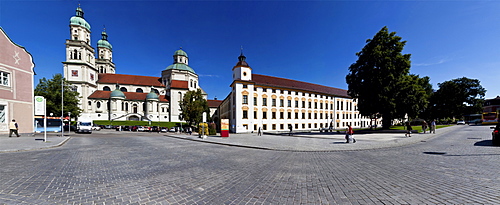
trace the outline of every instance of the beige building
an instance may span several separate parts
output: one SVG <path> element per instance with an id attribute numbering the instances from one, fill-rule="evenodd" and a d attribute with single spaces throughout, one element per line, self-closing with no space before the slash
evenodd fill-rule
<path id="1" fill-rule="evenodd" d="M 371 123 L 380 125 L 380 121 L 372 122 L 369 117 L 361 116 L 357 108 L 357 102 L 348 95 L 346 90 L 293 80 L 257 74 L 253 74 L 253 69 L 247 64 L 245 55 L 241 54 L 238 58 L 239 60 L 232 70 L 233 83 L 231 85 L 231 92 L 219 106 L 219 119 L 230 119 L 230 131 L 236 133 L 241 133 L 256 132 L 259 128 L 266 132 L 288 132 L 291 127 L 293 131 L 307 131 L 323 129 L 345 129 L 349 124 L 355 127 L 369 127 Z"/>
<path id="2" fill-rule="evenodd" d="M 15 119 L 19 126 L 19 133 L 33 133 L 34 129 L 34 109 L 33 102 L 34 98 L 33 94 L 34 90 L 33 84 L 34 68 L 34 63 L 31 54 L 23 47 L 13 42 L 7 35 L 4 30 L 0 27 L 0 134 L 9 134 L 9 123 L 13 119 Z"/>

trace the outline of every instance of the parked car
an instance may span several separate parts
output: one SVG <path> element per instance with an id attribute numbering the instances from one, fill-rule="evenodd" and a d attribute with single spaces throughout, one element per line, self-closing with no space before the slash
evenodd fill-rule
<path id="1" fill-rule="evenodd" d="M 465 125 L 465 121 L 461 120 L 459 121 L 457 121 L 457 125 Z"/>
<path id="2" fill-rule="evenodd" d="M 145 130 L 146 129 L 142 126 L 138 126 L 136 131 L 140 132 L 144 132 Z"/>
<path id="3" fill-rule="evenodd" d="M 92 125 L 92 130 L 100 131 L 101 129 L 101 127 L 100 126 L 94 125 L 93 127 Z"/>
<path id="4" fill-rule="evenodd" d="M 64 125 L 64 131 L 76 131 L 77 130 L 76 126 L 70 125 L 72 126 Z"/>
<path id="5" fill-rule="evenodd" d="M 139 126 L 130 126 L 130 131 L 137 131 L 138 127 Z"/>
<path id="6" fill-rule="evenodd" d="M 176 132 L 176 128 L 174 127 L 173 127 L 169 129 L 169 132 Z"/>
<path id="7" fill-rule="evenodd" d="M 497 127 L 491 127 L 491 129 L 494 129 L 492 133 L 492 144 L 495 145 L 500 145 L 500 124 L 499 124 L 497 125 L 495 126 Z"/>
<path id="8" fill-rule="evenodd" d="M 163 132 L 167 132 L 168 130 L 168 128 L 166 127 L 161 127 L 160 131 Z"/>

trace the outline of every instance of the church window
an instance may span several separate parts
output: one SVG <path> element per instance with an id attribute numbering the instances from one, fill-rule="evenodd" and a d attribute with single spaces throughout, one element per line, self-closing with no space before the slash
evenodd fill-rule
<path id="1" fill-rule="evenodd" d="M 138 93 L 143 93 L 143 89 L 139 88 L 137 88 L 136 91 Z"/>
<path id="2" fill-rule="evenodd" d="M 194 81 L 194 87 L 197 88 L 197 81 Z"/>
<path id="3" fill-rule="evenodd" d="M 121 105 L 121 110 L 124 111 L 125 107 L 124 102 L 122 102 Z"/>
<path id="4" fill-rule="evenodd" d="M 137 104 L 133 104 L 132 107 L 134 113 L 138 113 L 138 105 Z"/>
<path id="5" fill-rule="evenodd" d="M 76 49 L 74 49 L 73 54 L 73 58 L 71 59 L 77 59 L 78 57 L 78 53 Z"/>
<path id="6" fill-rule="evenodd" d="M 97 108 L 100 108 L 101 107 L 101 103 L 99 102 L 97 102 L 96 105 Z"/>
<path id="7" fill-rule="evenodd" d="M 127 92 L 127 89 L 125 87 L 122 87 L 121 86 L 120 91 L 125 92 Z"/>
<path id="8" fill-rule="evenodd" d="M 128 111 L 129 110 L 128 103 L 125 103 L 125 111 Z"/>
<path id="9" fill-rule="evenodd" d="M 91 101 L 88 101 L 88 105 L 91 106 Z"/>
<path id="10" fill-rule="evenodd" d="M 110 87 L 106 86 L 104 86 L 103 89 L 103 91 L 111 91 Z"/>
<path id="11" fill-rule="evenodd" d="M 193 82 L 193 80 L 190 80 L 190 87 L 194 87 Z"/>

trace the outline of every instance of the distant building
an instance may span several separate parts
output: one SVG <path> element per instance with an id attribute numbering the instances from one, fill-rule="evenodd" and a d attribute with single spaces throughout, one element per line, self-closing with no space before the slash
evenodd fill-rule
<path id="1" fill-rule="evenodd" d="M 75 91 L 79 92 L 81 96 L 79 106 L 83 111 L 81 115 L 96 120 L 121 120 L 162 121 L 181 122 L 179 102 L 186 92 L 195 90 L 199 88 L 198 76 L 188 63 L 189 59 L 187 53 L 181 49 L 174 52 L 173 57 L 173 64 L 164 69 L 159 77 L 120 74 L 116 74 L 117 69 L 113 61 L 113 48 L 105 31 L 101 32 L 101 38 L 97 43 L 97 52 L 91 45 L 90 37 L 91 31 L 90 25 L 84 18 L 84 12 L 79 6 L 76 10 L 76 15 L 70 18 L 70 37 L 66 42 L 66 59 L 63 63 L 64 69 L 64 78 L 70 82 Z M 206 93 L 202 91 L 205 97 Z"/>
<path id="2" fill-rule="evenodd" d="M 25 48 L 13 42 L 7 35 L 4 30 L 0 26 L 0 134 L 9 134 L 9 122 L 15 119 L 19 126 L 19 133 L 33 133 L 34 129 L 34 86 L 33 88 L 34 82 L 34 65 L 32 56 Z"/>
<path id="3" fill-rule="evenodd" d="M 304 131 L 324 129 L 345 129 L 349 124 L 355 127 L 368 127 L 371 125 L 381 125 L 381 121 L 371 122 L 370 118 L 365 116 L 361 116 L 357 108 L 357 102 L 348 95 L 346 90 L 293 80 L 257 74 L 252 74 L 253 71 L 246 61 L 246 57 L 242 53 L 238 58 L 238 63 L 232 69 L 232 73 L 233 81 L 231 85 L 231 93 L 219 104 L 218 119 L 230 119 L 230 131 L 236 133 L 241 133 L 256 132 L 260 128 L 266 132 L 288 132 L 290 127 L 294 130 Z"/>

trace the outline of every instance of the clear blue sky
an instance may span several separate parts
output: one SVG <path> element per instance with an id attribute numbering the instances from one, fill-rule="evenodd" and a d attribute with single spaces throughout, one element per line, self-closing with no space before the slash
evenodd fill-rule
<path id="1" fill-rule="evenodd" d="M 500 94 L 499 78 L 500 74 L 500 2 L 496 1 L 201 1 L 112 1 L 66 1 L 36 1 L 0 0 L 0 24 L 14 42 L 23 46 L 33 55 L 36 66 L 35 85 L 43 77 L 50 78 L 56 73 L 62 73 L 62 63 L 65 59 L 65 40 L 69 38 L 69 19 L 74 15 L 79 2 L 92 29 L 92 44 L 94 48 L 105 25 L 109 41 L 113 46 L 114 62 L 117 68 L 117 73 L 160 77 L 162 71 L 173 62 L 172 55 L 180 46 L 188 53 L 190 65 L 200 77 L 200 85 L 208 94 L 209 99 L 224 99 L 229 92 L 232 79 L 232 68 L 237 62 L 241 46 L 254 73 L 292 79 L 339 88 L 347 89 L 345 78 L 349 66 L 357 60 L 356 53 L 364 47 L 366 39 L 372 38 L 384 25 L 408 42 L 403 52 L 411 54 L 412 66 L 410 72 L 422 76 L 429 76 L 434 89 L 438 88 L 437 84 L 455 78 L 466 77 L 480 80 L 483 87 L 487 89 L 486 98 L 493 98 Z"/>

